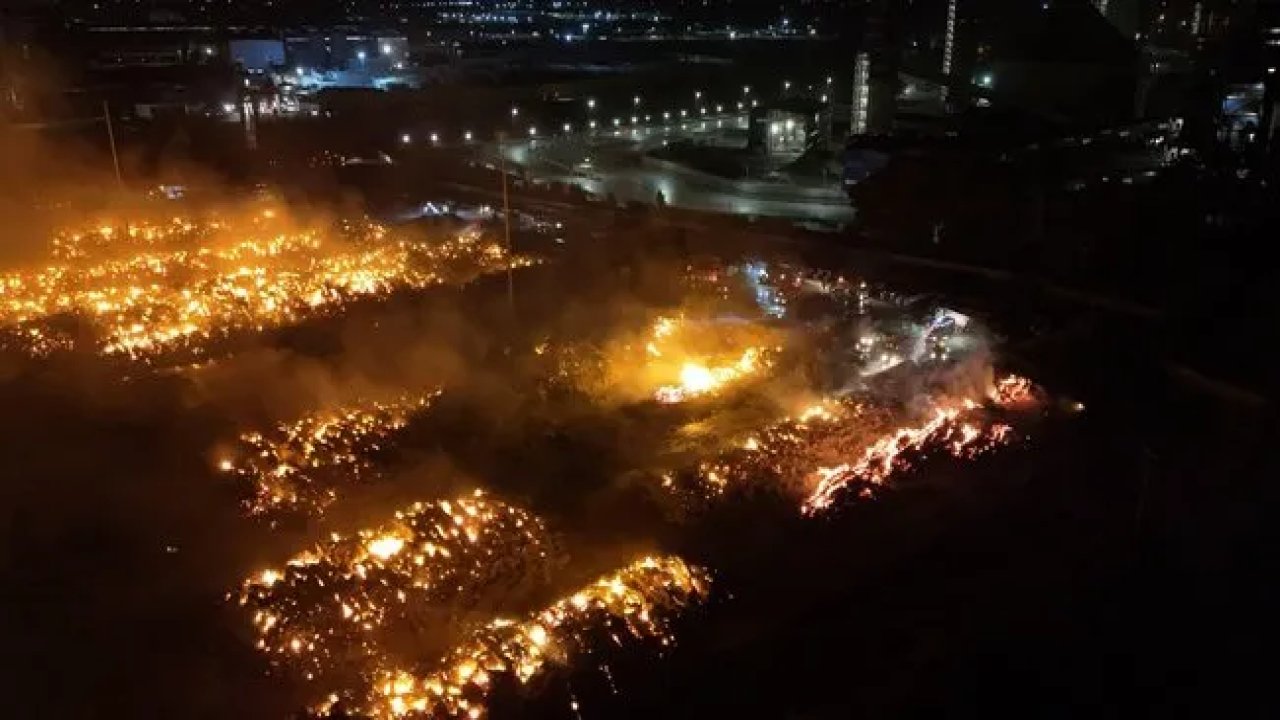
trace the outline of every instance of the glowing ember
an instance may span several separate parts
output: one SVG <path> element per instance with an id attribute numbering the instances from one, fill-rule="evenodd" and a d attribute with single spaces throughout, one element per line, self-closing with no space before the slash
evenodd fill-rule
<path id="1" fill-rule="evenodd" d="M 1004 442 L 1010 437 L 1008 425 L 997 424 L 983 431 L 973 424 L 960 421 L 961 407 L 938 408 L 931 418 L 917 426 L 900 428 L 879 438 L 865 449 L 858 461 L 831 467 L 821 467 L 814 471 L 816 486 L 802 505 L 802 512 L 810 515 L 830 507 L 840 492 L 849 484 L 868 485 L 879 485 L 884 483 L 890 475 L 908 468 L 923 449 L 933 446 L 944 448 L 955 457 L 972 457 Z"/>
<path id="2" fill-rule="evenodd" d="M 417 503 L 398 513 L 391 523 L 346 537 L 336 536 L 289 560 L 283 569 L 262 570 L 244 583 L 238 600 L 252 615 L 260 649 L 271 656 L 273 663 L 291 668 L 315 683 L 318 697 L 342 688 L 356 679 L 380 673 L 389 645 L 396 637 L 413 631 L 422 611 L 433 603 L 449 602 L 467 605 L 481 592 L 499 582 L 516 582 L 548 571 L 550 540 L 540 520 L 517 508 L 493 501 L 478 491 L 472 495 L 436 503 Z"/>
<path id="3" fill-rule="evenodd" d="M 710 576 L 703 570 L 671 557 L 646 557 L 596 581 L 522 620 L 496 619 L 476 629 L 467 640 L 448 653 L 437 670 L 421 676 L 401 668 L 388 668 L 374 675 L 373 687 L 363 696 L 352 694 L 348 710 L 378 718 L 406 716 L 425 717 L 476 718 L 483 716 L 494 673 L 508 673 L 523 685 L 539 675 L 549 665 L 563 665 L 592 650 L 592 636 L 606 631 L 612 641 L 620 644 L 624 637 L 652 641 L 665 648 L 673 642 L 669 623 L 685 606 L 704 599 L 709 591 Z M 325 713 L 332 707 L 332 701 L 318 709 Z"/>
<path id="4" fill-rule="evenodd" d="M 376 477 L 376 467 L 369 454 L 379 450 L 439 393 L 434 393 L 384 402 L 368 402 L 316 413 L 290 423 L 281 423 L 268 433 L 252 432 L 242 434 L 233 457 L 221 459 L 217 468 L 241 478 L 250 486 L 251 496 L 247 503 L 250 514 L 260 514 L 283 509 L 317 515 L 335 500 L 338 485 Z"/>
<path id="5" fill-rule="evenodd" d="M 747 347 L 736 358 L 725 364 L 713 364 L 705 359 L 687 359 L 679 365 L 678 384 L 663 385 L 655 391 L 654 398 L 659 402 L 668 404 L 684 402 L 689 399 L 715 392 L 724 386 L 755 373 L 765 365 L 761 349 L 757 347 Z M 674 358 L 688 355 L 688 351 L 678 347 L 678 334 L 685 329 L 682 320 L 670 318 L 658 318 L 651 331 L 651 338 L 645 345 L 647 354 L 653 358 Z"/>
<path id="6" fill-rule="evenodd" d="M 976 412 L 980 406 L 971 400 L 961 400 L 935 409 L 931 417 L 919 425 L 898 428 L 879 437 L 866 448 L 856 462 L 817 468 L 812 477 L 817 482 L 802 506 L 804 514 L 812 514 L 830 507 L 840 492 L 851 484 L 861 486 L 865 494 L 869 487 L 882 484 L 894 473 L 909 468 L 926 449 L 938 447 L 958 458 L 971 458 L 1012 441 L 1012 427 L 1003 423 L 994 423 L 983 426 Z M 1034 399 L 1031 381 L 1018 376 L 1008 376 L 998 381 L 988 396 L 997 405 L 1008 407 L 1029 402 Z"/>
<path id="7" fill-rule="evenodd" d="M 6 342 L 36 356 L 83 346 L 80 335 L 66 320 L 77 319 L 88 329 L 93 350 L 109 355 L 148 356 L 175 350 L 200 351 L 208 341 L 239 331 L 261 331 L 336 311 L 352 299 L 420 288 L 506 268 L 507 259 L 502 247 L 470 231 L 439 243 L 390 238 L 387 229 L 373 223 L 347 227 L 344 237 L 316 230 L 290 228 L 271 213 L 258 213 L 244 223 L 176 218 L 160 225 L 133 221 L 121 228 L 106 227 L 54 238 L 51 264 L 38 270 L 0 274 L 0 326 Z"/>
<path id="8" fill-rule="evenodd" d="M 791 485 L 812 471 L 813 467 L 828 459 L 847 456 L 874 428 L 886 422 L 884 411 L 854 400 L 836 401 L 832 400 L 804 408 L 794 416 L 758 430 L 717 457 L 700 463 L 690 470 L 663 475 L 662 486 L 664 491 L 681 498 L 688 507 L 693 508 L 717 499 L 731 488 L 744 488 L 762 485 L 775 487 Z"/>
<path id="9" fill-rule="evenodd" d="M 1029 379 L 1015 375 L 1009 375 L 997 381 L 989 393 L 990 399 L 1000 405 L 1009 406 L 1017 405 L 1032 401 L 1034 397 L 1033 385 Z"/>
<path id="10" fill-rule="evenodd" d="M 693 468 L 661 475 L 662 492 L 680 499 L 682 510 L 696 510 L 734 488 L 769 487 L 802 497 L 801 510 L 808 515 L 831 506 L 846 487 L 856 487 L 862 496 L 918 462 L 924 456 L 939 450 L 959 459 L 969 459 L 1014 440 L 1011 426 L 990 420 L 988 409 L 969 399 L 943 399 L 924 421 L 902 428 L 889 407 L 848 399 L 827 401 L 807 407 L 793 417 L 756 431 L 712 459 L 704 461 Z M 996 406 L 1013 407 L 1032 399 L 1027 392 L 1001 394 Z M 1005 380 L 998 387 L 1015 387 Z"/>

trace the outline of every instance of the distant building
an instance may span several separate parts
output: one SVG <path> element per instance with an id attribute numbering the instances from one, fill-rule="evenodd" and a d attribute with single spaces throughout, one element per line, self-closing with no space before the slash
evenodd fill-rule
<path id="1" fill-rule="evenodd" d="M 801 154 L 812 145 L 825 139 L 822 130 L 824 113 L 829 111 L 820 103 L 802 98 L 791 98 L 761 105 L 751 108 L 749 114 L 747 150 L 772 156 L 795 156 Z"/>
<path id="2" fill-rule="evenodd" d="M 341 71 L 348 70 L 372 73 L 388 72 L 403 69 L 409 58 L 409 44 L 407 38 L 402 35 L 388 33 L 363 33 L 341 32 L 335 29 L 286 36 L 284 40 L 286 60 L 296 68 L 323 71 Z"/>
<path id="3" fill-rule="evenodd" d="M 1263 129 L 1265 133 L 1264 141 L 1274 154 L 1280 146 L 1280 3 L 1275 0 L 1267 0 L 1260 3 L 1259 13 L 1264 66 L 1266 94 L 1264 105 Z"/>
<path id="4" fill-rule="evenodd" d="M 863 44 L 855 63 L 860 62 L 864 52 L 867 62 L 865 74 L 867 78 L 865 98 L 862 108 L 865 118 L 864 132 L 879 134 L 892 132 L 896 110 L 896 98 L 898 94 L 898 75 L 901 64 L 902 50 L 900 45 L 902 4 L 891 0 L 871 0 L 868 8 Z M 856 106 L 853 112 L 855 116 L 860 113 Z"/>
<path id="5" fill-rule="evenodd" d="M 869 53 L 861 52 L 855 57 L 851 106 L 850 135 L 860 135 L 868 132 L 868 112 L 870 101 L 870 58 Z"/>
<path id="6" fill-rule="evenodd" d="M 285 64 L 286 58 L 284 41 L 278 38 L 238 38 L 229 40 L 227 44 L 227 54 L 233 64 L 247 71 L 256 72 L 267 72 Z"/>

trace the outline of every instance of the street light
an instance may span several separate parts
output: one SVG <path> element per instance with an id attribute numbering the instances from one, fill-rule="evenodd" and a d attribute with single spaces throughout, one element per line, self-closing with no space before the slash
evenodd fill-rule
<path id="1" fill-rule="evenodd" d="M 633 98 L 633 106 L 639 106 L 641 102 L 641 99 L 638 95 Z"/>
<path id="2" fill-rule="evenodd" d="M 637 124 L 638 120 L 637 116 L 632 115 L 630 120 L 632 124 Z"/>
<path id="3" fill-rule="evenodd" d="M 412 138 L 410 134 L 406 133 L 401 135 L 401 140 L 402 144 L 409 144 L 412 142 Z"/>
<path id="4" fill-rule="evenodd" d="M 719 104 L 715 105 L 716 113 L 721 113 L 723 110 L 723 106 Z"/>
<path id="5" fill-rule="evenodd" d="M 742 110 L 744 107 L 744 103 L 740 101 L 736 102 L 736 106 L 738 110 Z"/>
<path id="6" fill-rule="evenodd" d="M 791 82 L 788 80 L 784 80 L 783 85 L 784 91 L 789 91 L 789 90 L 791 86 Z"/>
<path id="7" fill-rule="evenodd" d="M 670 118 L 670 112 L 668 111 L 664 111 L 663 114 L 663 119 L 665 120 L 669 120 Z"/>
<path id="8" fill-rule="evenodd" d="M 589 128 L 593 130 L 597 127 L 597 122 L 593 119 L 589 121 Z"/>
<path id="9" fill-rule="evenodd" d="M 688 113 L 689 112 L 685 109 L 681 109 L 680 112 L 680 117 L 683 118 L 687 117 Z"/>
<path id="10" fill-rule="evenodd" d="M 430 136 L 430 140 L 432 144 L 436 144 L 439 142 L 439 138 L 438 134 L 433 132 Z"/>
<path id="11" fill-rule="evenodd" d="M 596 100 L 593 98 L 588 98 L 587 105 L 588 109 L 594 109 L 596 105 Z"/>
<path id="12" fill-rule="evenodd" d="M 833 76 L 827 76 L 826 78 L 826 82 L 828 85 L 832 84 L 833 80 Z"/>
<path id="13" fill-rule="evenodd" d="M 695 96 L 695 100 L 700 100 L 702 96 L 702 91 L 698 90 L 699 91 L 695 91 L 694 96 Z"/>
<path id="14" fill-rule="evenodd" d="M 530 126 L 528 132 L 530 137 L 536 137 L 537 133 L 537 130 L 535 126 Z"/>
<path id="15" fill-rule="evenodd" d="M 510 115 L 514 118 L 519 116 L 519 107 L 513 106 L 510 111 Z"/>
<path id="16" fill-rule="evenodd" d="M 749 85 L 744 85 L 743 88 L 743 94 L 745 95 L 750 94 L 751 89 Z"/>
<path id="17" fill-rule="evenodd" d="M 619 118 L 616 117 L 612 120 L 614 128 L 619 126 L 621 122 Z"/>
<path id="18" fill-rule="evenodd" d="M 357 56 L 358 60 L 362 62 L 367 59 L 367 53 L 363 50 L 357 51 Z"/>
<path id="19" fill-rule="evenodd" d="M 469 130 L 464 132 L 464 142 L 471 142 L 473 139 L 473 133 Z"/>
<path id="20" fill-rule="evenodd" d="M 563 128 L 563 132 L 567 134 L 571 131 L 571 124 L 569 123 L 564 123 Z"/>
<path id="21" fill-rule="evenodd" d="M 821 97 L 821 102 L 825 103 L 828 102 L 828 95 L 824 93 Z"/>

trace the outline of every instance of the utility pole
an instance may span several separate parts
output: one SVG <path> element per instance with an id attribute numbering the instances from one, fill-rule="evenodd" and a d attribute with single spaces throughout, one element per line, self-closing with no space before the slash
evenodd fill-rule
<path id="1" fill-rule="evenodd" d="M 102 104 L 103 110 L 103 116 L 106 128 L 113 161 L 114 169 L 119 189 L 123 190 L 124 186 L 119 158 L 113 130 L 108 101 L 104 100 Z"/>
<path id="2" fill-rule="evenodd" d="M 499 132 L 498 139 L 498 145 L 500 160 L 499 167 L 500 169 L 503 203 L 505 241 L 507 253 L 507 285 L 509 306 L 513 317 L 515 313 L 515 306 L 513 272 L 514 254 L 511 235 L 511 216 L 505 154 L 505 134 Z"/>

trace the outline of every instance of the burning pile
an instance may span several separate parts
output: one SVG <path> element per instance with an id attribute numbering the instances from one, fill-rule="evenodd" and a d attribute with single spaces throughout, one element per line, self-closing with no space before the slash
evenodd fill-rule
<path id="1" fill-rule="evenodd" d="M 396 514 L 392 522 L 345 537 L 336 535 L 288 561 L 284 568 L 264 570 L 244 582 L 238 601 L 252 613 L 258 646 L 278 665 L 292 668 L 318 687 L 318 695 L 381 675 L 397 639 L 412 635 L 433 604 L 473 605 L 478 595 L 506 584 L 513 587 L 527 577 L 548 571 L 551 541 L 541 521 L 525 511 L 487 498 L 478 490 L 473 495 L 432 503 L 419 502 Z"/>
<path id="2" fill-rule="evenodd" d="M 718 499 L 730 489 L 745 490 L 759 487 L 778 488 L 793 485 L 810 472 L 815 463 L 846 457 L 860 446 L 866 437 L 889 424 L 891 416 L 887 409 L 852 399 L 818 402 L 791 416 L 754 432 L 733 447 L 688 469 L 663 475 L 660 483 L 665 492 L 674 494 L 692 509 Z"/>
<path id="3" fill-rule="evenodd" d="M 422 717 L 477 718 L 483 716 L 495 674 L 505 673 L 524 685 L 550 665 L 563 665 L 584 654 L 590 654 L 601 636 L 621 646 L 625 639 L 650 640 L 665 648 L 673 642 L 669 623 L 685 606 L 705 598 L 711 585 L 708 573 L 673 556 L 644 558 L 598 580 L 522 620 L 496 619 L 475 630 L 470 638 L 449 652 L 438 669 L 426 675 L 390 668 L 377 676 L 369 698 L 350 698 L 357 712 L 380 718 L 405 716 Z M 320 711 L 327 713 L 340 698 L 335 695 Z"/>
<path id="4" fill-rule="evenodd" d="M 740 320 L 706 319 L 692 320 L 684 315 L 660 317 L 641 331 L 622 333 L 602 343 L 572 342 L 557 344 L 547 341 L 535 346 L 534 353 L 550 361 L 553 384 L 569 386 L 592 396 L 623 398 L 629 401 L 654 401 L 665 404 L 674 404 L 714 395 L 751 378 L 758 377 L 771 368 L 780 349 L 778 331 L 761 324 Z"/>
<path id="5" fill-rule="evenodd" d="M 994 402 L 1002 406 L 1009 407 L 1022 405 L 1034 401 L 1035 397 L 1033 384 L 1027 378 L 1015 375 L 1008 375 L 995 383 L 989 394 L 989 398 Z"/>
<path id="6" fill-rule="evenodd" d="M 664 490 L 681 498 L 686 505 L 697 506 L 717 498 L 731 488 L 782 487 L 803 496 L 801 511 L 808 516 L 828 508 L 847 488 L 857 488 L 863 496 L 930 454 L 941 451 L 966 460 L 1012 441 L 1013 431 L 1008 424 L 991 419 L 983 405 L 971 399 L 941 399 L 922 423 L 901 426 L 888 408 L 848 399 L 815 404 L 798 415 L 770 426 L 748 437 L 741 445 L 687 471 L 665 474 L 660 482 Z M 1000 408 L 1014 407 L 1033 400 L 1032 385 L 1024 378 L 1009 376 L 994 384 L 987 399 Z"/>
<path id="7" fill-rule="evenodd" d="M 162 224 L 132 222 L 122 227 L 104 226 L 93 231 L 65 234 L 54 239 L 51 264 L 38 270 L 0 274 L 0 326 L 11 344 L 34 356 L 88 345 L 101 354 L 146 357 L 182 349 L 199 354 L 208 341 L 240 331 L 262 331 L 337 311 L 353 299 L 422 288 L 506 268 L 508 259 L 502 247 L 469 231 L 439 243 L 392 238 L 384 227 L 370 223 L 344 226 L 342 233 L 290 227 L 269 210 L 255 214 L 247 221 L 174 219 Z M 87 326 L 87 332 L 73 329 L 77 322 Z"/>
<path id="8" fill-rule="evenodd" d="M 382 402 L 365 402 L 312 414 L 290 423 L 280 423 L 269 432 L 249 432 L 240 436 L 238 446 L 231 456 L 220 461 L 218 469 L 244 480 L 251 494 L 246 502 L 249 512 L 256 515 L 286 510 L 311 515 L 319 514 L 336 499 L 338 485 L 376 477 L 377 469 L 370 455 L 384 449 L 387 442 L 438 395 L 439 391 Z"/>
<path id="9" fill-rule="evenodd" d="M 731 340 L 728 352 L 721 348 L 703 349 L 697 339 L 698 330 L 682 318 L 662 317 L 655 322 L 645 348 L 650 367 L 660 375 L 675 378 L 676 382 L 663 384 L 654 393 L 654 399 L 661 403 L 671 404 L 714 393 L 731 384 L 753 375 L 768 365 L 765 348 L 756 345 L 740 346 L 744 343 L 731 331 L 715 334 Z"/>
<path id="10" fill-rule="evenodd" d="M 820 467 L 812 474 L 818 483 L 802 505 L 802 511 L 809 516 L 829 507 L 847 486 L 861 486 L 864 493 L 870 493 L 870 487 L 883 484 L 893 474 L 907 469 L 918 459 L 933 449 L 941 449 L 958 458 L 971 458 L 1008 442 L 1012 436 L 1012 428 L 1003 422 L 983 426 L 980 420 L 962 418 L 963 412 L 976 410 L 979 406 L 970 400 L 961 405 L 936 408 L 931 418 L 919 425 L 899 428 L 877 439 L 863 451 L 857 461 L 829 467 Z"/>

